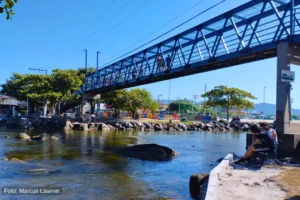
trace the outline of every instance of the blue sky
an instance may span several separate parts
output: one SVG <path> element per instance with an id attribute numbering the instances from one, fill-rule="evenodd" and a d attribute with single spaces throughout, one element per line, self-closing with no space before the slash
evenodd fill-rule
<path id="1" fill-rule="evenodd" d="M 84 54 L 83 49 L 88 48 L 88 66 L 96 67 L 96 51 L 100 51 L 100 66 L 114 58 L 152 39 L 220 1 L 220 0 L 112 0 L 67 1 L 53 0 L 44 1 L 20 0 L 15 8 L 15 15 L 11 21 L 5 21 L 5 15 L 0 16 L 1 26 L 1 59 L 0 66 L 1 72 L 0 83 L 4 83 L 6 79 L 10 77 L 13 72 L 26 73 L 39 73 L 31 71 L 27 68 L 42 68 L 50 70 L 54 68 L 66 69 L 70 68 L 75 69 L 84 66 Z M 257 97 L 256 103 L 263 102 L 263 89 L 266 85 L 266 103 L 276 103 L 276 58 L 261 61 L 228 68 L 171 80 L 171 99 L 184 98 L 192 99 L 194 94 L 201 95 L 204 91 L 204 85 L 207 84 L 207 90 L 219 85 L 226 85 L 230 87 L 237 87 L 250 92 Z M 227 0 L 226 2 L 176 30 L 172 35 L 182 31 L 246 2 L 246 0 Z M 140 86 L 149 90 L 156 99 L 158 95 L 163 94 L 163 99 L 167 101 L 169 90 L 169 80 L 157 83 Z M 292 70 L 296 73 L 296 79 L 293 85 L 292 98 L 294 99 L 293 108 L 300 108 L 299 81 L 297 76 L 300 72 L 300 67 L 292 65 Z M 194 5 L 197 5 L 186 13 L 162 28 L 156 30 Z M 139 44 L 134 44 L 144 38 Z M 145 39 L 151 32 L 153 34 Z"/>

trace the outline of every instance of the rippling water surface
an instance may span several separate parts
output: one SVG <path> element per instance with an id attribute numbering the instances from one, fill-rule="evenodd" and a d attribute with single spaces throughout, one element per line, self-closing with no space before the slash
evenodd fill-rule
<path id="1" fill-rule="evenodd" d="M 31 195 L 15 195 L 11 196 L 0 194 L 0 199 L 81 199 L 113 199 L 146 198 L 190 199 L 189 190 L 189 176 L 195 173 L 208 172 L 217 164 L 216 160 L 230 152 L 242 154 L 245 148 L 245 133 L 219 133 L 193 132 L 170 133 L 166 132 L 94 132 L 60 132 L 62 139 L 57 141 L 34 141 L 28 142 L 14 139 L 14 136 L 18 135 L 19 131 L 0 131 L 0 158 L 17 158 L 24 161 L 24 163 L 5 161 L 0 161 L 0 187 L 39 187 L 54 188 L 59 187 L 63 188 L 63 194 L 51 196 Z M 180 154 L 171 161 L 163 162 L 155 162 L 124 158 L 115 155 L 113 151 L 121 147 L 141 143 L 154 143 L 170 147 Z M 6 134 L 11 139 L 3 139 Z M 41 133 L 35 132 L 30 134 L 35 135 Z"/>

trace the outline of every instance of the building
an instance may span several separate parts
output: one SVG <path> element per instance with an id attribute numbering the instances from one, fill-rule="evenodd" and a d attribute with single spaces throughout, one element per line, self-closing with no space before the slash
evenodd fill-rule
<path id="1" fill-rule="evenodd" d="M 15 97 L 7 96 L 4 95 L 0 96 L 0 113 L 3 114 L 9 114 L 11 110 L 13 112 L 17 110 L 18 112 L 22 112 L 25 113 L 26 111 L 27 106 L 27 102 L 17 100 Z"/>

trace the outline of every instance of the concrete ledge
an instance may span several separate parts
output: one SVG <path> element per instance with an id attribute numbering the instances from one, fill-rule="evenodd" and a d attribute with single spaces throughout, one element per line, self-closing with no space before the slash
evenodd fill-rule
<path id="1" fill-rule="evenodd" d="M 229 167 L 231 167 L 229 164 L 230 160 L 233 159 L 233 154 L 227 154 L 225 158 L 222 160 L 220 164 L 213 169 L 210 173 L 208 185 L 207 192 L 205 200 L 213 200 L 217 199 L 217 190 L 218 186 L 220 183 L 219 175 L 221 171 L 225 170 Z"/>

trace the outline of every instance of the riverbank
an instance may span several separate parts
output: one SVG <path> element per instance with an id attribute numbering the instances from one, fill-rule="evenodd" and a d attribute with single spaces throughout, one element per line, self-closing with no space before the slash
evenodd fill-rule
<path id="1" fill-rule="evenodd" d="M 206 200 L 241 199 L 245 200 L 246 199 L 281 200 L 286 199 L 300 199 L 300 168 L 292 167 L 264 166 L 260 168 L 251 166 L 235 165 L 234 167 L 230 166 L 230 159 L 232 159 L 232 155 L 230 153 L 220 164 L 211 171 L 207 191 Z"/>

